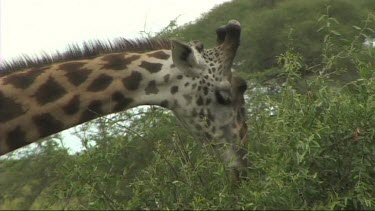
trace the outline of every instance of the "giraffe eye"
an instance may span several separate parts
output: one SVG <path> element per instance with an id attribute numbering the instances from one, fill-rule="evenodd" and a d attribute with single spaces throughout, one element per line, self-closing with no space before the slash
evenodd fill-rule
<path id="1" fill-rule="evenodd" d="M 230 90 L 216 90 L 215 92 L 215 96 L 218 103 L 223 105 L 227 105 L 231 104 L 232 100 L 231 98 L 231 94 Z"/>

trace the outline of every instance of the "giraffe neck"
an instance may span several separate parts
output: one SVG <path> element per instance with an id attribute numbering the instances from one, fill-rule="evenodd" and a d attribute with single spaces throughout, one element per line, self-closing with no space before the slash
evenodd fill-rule
<path id="1" fill-rule="evenodd" d="M 183 82 L 183 77 L 173 65 L 170 50 L 159 50 L 143 54 L 129 53 L 113 53 L 90 59 L 73 61 L 54 64 L 48 67 L 34 68 L 19 72 L 0 78 L 0 155 L 16 149 L 50 135 L 104 115 L 121 111 L 140 105 L 159 105 L 165 107 L 172 107 L 175 102 L 172 97 L 178 88 L 172 84 L 177 81 Z"/>

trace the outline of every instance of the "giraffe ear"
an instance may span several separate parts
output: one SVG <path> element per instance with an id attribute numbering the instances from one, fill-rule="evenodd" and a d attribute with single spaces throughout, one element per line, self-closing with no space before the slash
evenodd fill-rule
<path id="1" fill-rule="evenodd" d="M 199 69 L 199 65 L 198 60 L 195 54 L 197 53 L 193 48 L 188 45 L 178 41 L 174 40 L 172 40 L 172 58 L 174 63 L 178 69 L 184 72 L 189 75 L 194 76 L 198 76 L 199 72 L 196 70 Z"/>

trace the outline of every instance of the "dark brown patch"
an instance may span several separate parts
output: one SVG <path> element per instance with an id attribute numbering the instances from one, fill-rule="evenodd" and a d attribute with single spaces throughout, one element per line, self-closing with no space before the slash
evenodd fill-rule
<path id="1" fill-rule="evenodd" d="M 170 67 L 171 68 L 175 68 L 177 66 L 175 64 L 171 64 Z"/>
<path id="2" fill-rule="evenodd" d="M 140 55 L 134 55 L 127 57 L 125 57 L 125 53 L 120 53 L 116 54 L 110 54 L 105 56 L 101 59 L 107 62 L 107 64 L 103 65 L 104 66 L 100 69 L 122 70 L 123 70 L 127 68 L 127 65 L 131 64 L 134 61 L 140 58 Z"/>
<path id="3" fill-rule="evenodd" d="M 92 71 L 93 70 L 87 69 L 82 69 L 78 71 L 72 71 L 65 74 L 65 75 L 68 79 L 73 85 L 78 86 L 84 82 L 85 82 L 88 77 Z"/>
<path id="4" fill-rule="evenodd" d="M 96 92 L 101 91 L 105 89 L 110 85 L 113 80 L 113 78 L 105 74 L 102 74 L 94 80 L 87 89 L 87 91 Z"/>
<path id="5" fill-rule="evenodd" d="M 10 98 L 5 96 L 0 91 L 0 122 L 6 122 L 19 116 L 25 113 L 25 112 L 20 104 L 16 103 L 13 99 Z"/>
<path id="6" fill-rule="evenodd" d="M 11 131 L 7 134 L 6 142 L 8 147 L 9 147 L 11 151 L 22 147 L 28 144 L 29 144 L 26 140 L 26 135 L 24 131 L 23 130 L 22 131 L 20 126 L 18 126 L 18 127 Z"/>
<path id="7" fill-rule="evenodd" d="M 61 64 L 59 67 L 59 69 L 65 71 L 66 73 L 65 75 L 68 79 L 73 85 L 78 86 L 84 82 L 85 82 L 92 70 L 85 68 L 81 68 L 86 64 L 83 62 L 69 62 L 67 63 Z"/>
<path id="8" fill-rule="evenodd" d="M 85 122 L 91 120 L 100 116 L 103 114 L 102 107 L 102 102 L 98 100 L 93 100 L 88 106 L 87 110 L 84 111 L 81 116 L 81 121 L 79 122 Z"/>
<path id="9" fill-rule="evenodd" d="M 192 100 L 192 97 L 189 95 L 185 94 L 184 96 L 183 94 L 184 99 L 187 101 L 187 105 L 191 104 Z"/>
<path id="10" fill-rule="evenodd" d="M 141 56 L 137 54 L 137 55 L 126 56 L 125 58 L 125 62 L 129 64 L 133 62 L 134 61 L 138 60 L 140 57 Z"/>
<path id="11" fill-rule="evenodd" d="M 170 90 L 171 94 L 174 94 L 178 92 L 179 87 L 177 86 L 172 86 Z"/>
<path id="12" fill-rule="evenodd" d="M 170 74 L 168 74 L 164 76 L 164 82 L 167 83 L 168 83 L 168 82 L 170 78 Z"/>
<path id="13" fill-rule="evenodd" d="M 178 75 L 177 78 L 179 80 L 181 80 L 183 77 L 183 75 Z"/>
<path id="14" fill-rule="evenodd" d="M 188 82 L 186 82 L 184 86 L 186 87 L 189 86 L 190 83 Z"/>
<path id="15" fill-rule="evenodd" d="M 40 86 L 34 95 L 40 105 L 44 105 L 48 103 L 53 102 L 58 99 L 65 95 L 67 92 L 54 78 L 50 76 L 46 82 Z"/>
<path id="16" fill-rule="evenodd" d="M 45 71 L 42 71 L 48 68 L 46 67 L 42 68 L 32 68 L 31 70 L 24 72 L 17 73 L 4 77 L 3 82 L 4 80 L 4 85 L 6 85 L 10 84 L 17 88 L 24 89 L 28 88 L 35 80 L 35 79 Z"/>
<path id="17" fill-rule="evenodd" d="M 156 81 L 155 80 L 151 80 L 153 81 L 150 81 L 148 85 L 145 89 L 146 96 L 147 95 L 152 94 L 156 94 L 160 91 L 159 90 L 156 85 Z"/>
<path id="18" fill-rule="evenodd" d="M 196 102 L 198 106 L 204 105 L 203 104 L 203 99 L 200 95 Z"/>
<path id="19" fill-rule="evenodd" d="M 37 127 L 39 133 L 41 137 L 45 137 L 52 134 L 62 131 L 64 129 L 62 123 L 54 118 L 51 114 L 46 113 L 36 116 L 32 117 L 33 121 Z"/>
<path id="20" fill-rule="evenodd" d="M 203 87 L 204 95 L 207 95 L 209 91 L 208 88 L 209 87 Z"/>
<path id="21" fill-rule="evenodd" d="M 150 57 L 153 57 L 159 59 L 166 60 L 171 56 L 167 54 L 163 51 L 157 51 L 152 53 L 146 54 Z"/>
<path id="22" fill-rule="evenodd" d="M 65 114 L 70 115 L 72 115 L 78 112 L 79 110 L 80 103 L 80 99 L 78 95 L 75 95 L 66 105 L 61 108 L 64 110 Z"/>
<path id="23" fill-rule="evenodd" d="M 141 65 L 139 66 L 145 69 L 151 73 L 156 73 L 160 71 L 162 67 L 162 64 L 158 63 L 153 63 L 145 61 L 142 61 Z"/>
<path id="24" fill-rule="evenodd" d="M 163 108 L 168 108 L 169 102 L 167 100 L 163 100 L 160 104 L 160 106 L 165 107 Z"/>
<path id="25" fill-rule="evenodd" d="M 133 102 L 133 99 L 129 98 L 127 98 L 119 91 L 117 91 L 112 94 L 112 101 L 113 99 L 116 103 L 114 107 L 113 106 L 113 111 L 116 112 L 121 111 L 127 108 L 130 103 Z"/>
<path id="26" fill-rule="evenodd" d="M 122 80 L 123 83 L 126 89 L 134 91 L 133 90 L 139 89 L 138 88 L 142 79 L 142 75 L 138 72 L 133 71 L 130 76 L 127 77 Z"/>

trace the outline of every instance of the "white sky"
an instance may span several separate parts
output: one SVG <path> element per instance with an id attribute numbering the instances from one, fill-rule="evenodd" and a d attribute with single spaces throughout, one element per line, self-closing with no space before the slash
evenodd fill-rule
<path id="1" fill-rule="evenodd" d="M 177 23 L 179 25 L 193 21 L 198 18 L 203 13 L 209 12 L 215 5 L 230 1 L 231 0 L 0 0 L 0 62 L 4 59 L 6 60 L 15 58 L 23 54 L 32 55 L 38 55 L 43 51 L 49 53 L 59 50 L 63 50 L 68 44 L 75 43 L 79 43 L 92 39 L 109 39 L 120 36 L 128 38 L 133 38 L 140 37 L 140 31 L 157 32 L 167 26 L 171 21 L 179 16 Z M 81 144 L 77 138 L 70 135 L 68 131 L 63 132 L 64 140 L 64 145 L 70 148 L 73 152 L 81 149 Z"/>
<path id="2" fill-rule="evenodd" d="M 216 5 L 230 0 L 0 0 L 0 59 L 7 59 L 16 57 L 22 54 L 26 54 L 30 55 L 40 53 L 41 51 L 52 52 L 55 50 L 63 50 L 69 44 L 91 39 L 104 39 L 122 36 L 128 38 L 139 37 L 142 30 L 156 32 L 167 26 L 170 21 L 178 17 L 178 24 L 181 24 L 192 21 L 199 17 L 202 13 L 207 12 Z"/>

